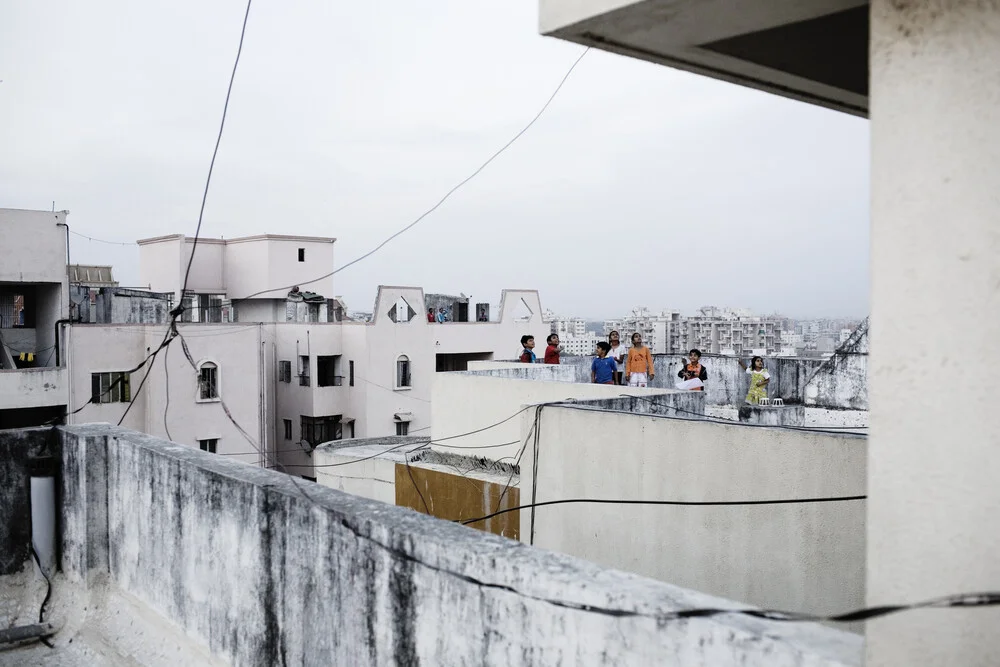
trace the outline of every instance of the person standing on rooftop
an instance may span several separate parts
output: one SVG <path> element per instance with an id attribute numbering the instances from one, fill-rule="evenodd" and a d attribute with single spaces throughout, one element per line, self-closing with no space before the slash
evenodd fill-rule
<path id="1" fill-rule="evenodd" d="M 649 348 L 643 345 L 641 334 L 637 332 L 632 334 L 632 346 L 628 351 L 626 365 L 626 380 L 631 387 L 646 387 L 654 378 L 655 373 L 652 355 Z"/>
<path id="2" fill-rule="evenodd" d="M 620 333 L 616 330 L 612 330 L 609 334 L 608 338 L 609 348 L 608 357 L 614 359 L 617 369 L 614 375 L 614 384 L 618 385 L 622 385 L 622 368 L 624 368 L 625 360 L 627 353 L 627 346 L 620 342 Z"/>
<path id="3" fill-rule="evenodd" d="M 556 334 L 550 334 L 547 339 L 547 346 L 544 355 L 543 360 L 545 364 L 560 364 L 560 354 L 563 348 L 560 344 L 559 336 Z"/>
<path id="4" fill-rule="evenodd" d="M 737 360 L 741 367 L 750 377 L 750 385 L 748 393 L 746 397 L 746 402 L 752 404 L 759 404 L 761 400 L 767 398 L 767 390 L 766 388 L 769 383 L 770 377 L 768 372 L 764 365 L 762 357 L 758 356 L 754 356 L 751 361 L 751 366 L 748 368 L 741 358 Z"/>
<path id="5" fill-rule="evenodd" d="M 522 352 L 520 356 L 520 361 L 523 363 L 536 363 L 536 356 L 532 349 L 535 347 L 534 337 L 530 335 L 523 335 L 521 338 Z"/>
<path id="6" fill-rule="evenodd" d="M 612 385 L 615 384 L 614 377 L 618 375 L 615 360 L 609 356 L 610 346 L 608 342 L 600 341 L 596 347 L 596 356 L 592 361 L 591 373 L 592 383 Z"/>

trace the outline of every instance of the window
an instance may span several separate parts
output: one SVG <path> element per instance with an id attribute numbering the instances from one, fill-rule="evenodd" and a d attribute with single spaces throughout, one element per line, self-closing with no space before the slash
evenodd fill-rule
<path id="1" fill-rule="evenodd" d="M 408 388 L 411 386 L 410 365 L 409 359 L 404 354 L 397 358 L 396 367 L 396 388 Z"/>
<path id="2" fill-rule="evenodd" d="M 284 440 L 292 440 L 292 420 L 288 419 L 283 419 L 284 433 Z"/>
<path id="3" fill-rule="evenodd" d="M 317 386 L 321 387 L 336 386 L 341 386 L 343 378 L 338 375 L 340 356 L 317 356 Z"/>
<path id="4" fill-rule="evenodd" d="M 408 435 L 408 430 L 409 422 L 396 422 L 396 436 L 404 436 Z"/>
<path id="5" fill-rule="evenodd" d="M 405 323 L 411 321 L 416 314 L 416 312 L 404 298 L 399 297 L 396 302 L 389 310 L 387 314 L 390 319 L 396 323 Z"/>
<path id="6" fill-rule="evenodd" d="M 92 373 L 92 392 L 91 403 L 129 402 L 131 398 L 129 374 L 124 372 Z"/>
<path id="7" fill-rule="evenodd" d="M 305 260 L 305 249 L 303 248 L 298 248 L 298 261 L 300 262 L 304 262 Z"/>
<path id="8" fill-rule="evenodd" d="M 203 362 L 199 367 L 199 400 L 205 401 L 214 400 L 218 400 L 219 396 L 218 385 L 218 368 L 216 364 L 212 362 Z"/>
<path id="9" fill-rule="evenodd" d="M 279 361 L 279 370 L 278 368 L 279 380 L 281 382 L 290 383 L 291 379 L 291 362 L 287 360 Z"/>
<path id="10" fill-rule="evenodd" d="M 310 356 L 299 356 L 298 370 L 299 384 L 301 386 L 310 386 Z"/>
<path id="11" fill-rule="evenodd" d="M 210 439 L 199 439 L 198 441 L 200 449 L 213 454 L 217 453 L 217 449 L 219 438 L 212 438 Z"/>
<path id="12" fill-rule="evenodd" d="M 354 373 L 354 361 L 350 359 L 349 364 L 349 386 L 355 386 Z"/>
<path id="13" fill-rule="evenodd" d="M 342 432 L 341 415 L 320 417 L 301 416 L 301 440 L 314 447 L 326 442 L 342 439 Z"/>

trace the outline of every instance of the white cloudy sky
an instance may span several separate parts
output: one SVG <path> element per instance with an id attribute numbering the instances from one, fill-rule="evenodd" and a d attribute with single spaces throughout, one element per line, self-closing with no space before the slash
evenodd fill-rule
<path id="1" fill-rule="evenodd" d="M 544 116 L 520 141 L 426 220 L 376 255 L 339 275 L 338 291 L 354 310 L 369 309 L 378 284 L 408 284 L 495 302 L 502 287 L 538 288 L 546 309 L 595 318 L 620 314 L 637 305 L 690 311 L 705 304 L 740 306 L 795 316 L 865 315 L 868 307 L 868 121 L 599 51 L 589 52 Z M 365 3 L 255 0 L 203 226 L 205 235 L 230 237 L 268 232 L 336 236 L 338 265 L 358 256 L 422 213 L 530 120 L 581 51 L 582 47 L 537 35 L 537 1 L 397 0 Z M 193 230 L 245 6 L 241 0 L 107 0 L 97 3 L 11 0 L 0 7 L 0 207 L 69 209 L 73 231 L 119 241 Z M 73 261 L 113 264 L 123 285 L 138 280 L 138 250 L 72 238 Z"/>

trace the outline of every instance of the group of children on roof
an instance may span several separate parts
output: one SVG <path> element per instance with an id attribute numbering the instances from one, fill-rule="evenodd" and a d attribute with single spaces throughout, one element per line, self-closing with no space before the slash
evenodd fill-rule
<path id="1" fill-rule="evenodd" d="M 647 387 L 656 377 L 652 351 L 643 344 L 641 334 L 637 332 L 631 335 L 632 346 L 628 347 L 621 343 L 619 331 L 611 331 L 607 341 L 597 342 L 594 358 L 591 365 L 591 383 L 608 385 L 626 385 L 632 387 Z M 701 351 L 692 348 L 677 374 L 679 381 L 674 385 L 677 389 L 697 391 L 703 391 L 708 377 L 707 369 L 701 362 Z M 748 403 L 757 404 L 768 395 L 766 388 L 770 381 L 770 376 L 760 356 L 754 356 L 749 367 L 739 358 L 738 362 L 750 379 L 750 387 L 746 399 Z M 542 363 L 559 365 L 562 348 L 557 334 L 550 334 L 546 340 L 547 344 Z M 522 350 L 519 360 L 524 363 L 538 363 L 534 349 L 535 345 L 534 336 L 524 335 L 521 339 Z"/>

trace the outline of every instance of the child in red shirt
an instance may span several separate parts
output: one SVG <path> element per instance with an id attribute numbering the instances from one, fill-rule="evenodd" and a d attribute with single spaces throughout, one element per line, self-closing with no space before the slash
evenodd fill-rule
<path id="1" fill-rule="evenodd" d="M 559 344 L 559 337 L 555 334 L 550 334 L 547 338 L 547 342 L 548 344 L 544 353 L 543 362 L 547 364 L 560 364 L 560 354 L 562 350 L 561 346 Z"/>

